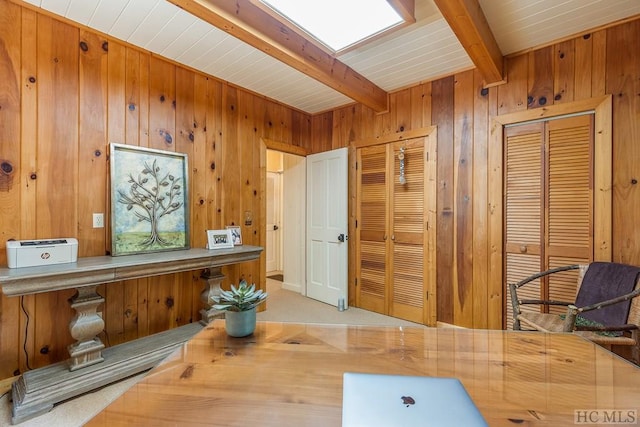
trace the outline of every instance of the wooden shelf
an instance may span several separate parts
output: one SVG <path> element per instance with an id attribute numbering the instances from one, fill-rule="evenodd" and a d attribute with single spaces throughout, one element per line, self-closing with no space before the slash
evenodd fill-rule
<path id="1" fill-rule="evenodd" d="M 244 245 L 228 249 L 194 249 L 121 256 L 117 257 L 105 256 L 79 258 L 77 262 L 45 266 L 10 269 L 0 267 L 0 283 L 4 294 L 8 296 L 17 296 L 75 288 L 159 275 L 216 267 L 258 259 L 263 247 Z"/>

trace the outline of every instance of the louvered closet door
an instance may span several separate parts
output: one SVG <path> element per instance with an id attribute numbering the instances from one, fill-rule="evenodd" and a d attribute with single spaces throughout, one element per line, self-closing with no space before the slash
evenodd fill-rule
<path id="1" fill-rule="evenodd" d="M 552 268 L 575 263 L 587 263 L 593 260 L 593 130 L 592 114 L 512 127 L 505 130 L 505 193 L 506 283 L 516 282 L 534 273 Z M 519 294 L 522 298 L 564 301 L 575 301 L 577 271 L 570 271 L 541 279 L 522 288 Z M 511 305 L 507 303 L 507 327 L 511 329 L 513 320 Z M 563 307 L 543 307 L 541 311 L 565 312 Z M 539 310 L 535 305 L 522 310 Z"/>
<path id="2" fill-rule="evenodd" d="M 357 189 L 358 199 L 357 216 L 359 220 L 357 226 L 357 262 L 359 269 L 358 291 L 356 297 L 358 306 L 363 309 L 380 313 L 387 314 L 386 300 L 387 250 L 387 223 L 388 201 L 387 178 L 387 151 L 386 146 L 374 146 L 359 149 L 357 157 L 358 170 Z"/>
<path id="3" fill-rule="evenodd" d="M 506 283 L 513 283 L 541 270 L 542 249 L 541 242 L 543 234 L 542 218 L 543 206 L 543 167 L 544 127 L 542 123 L 524 125 L 505 129 L 505 221 Z M 539 299 L 541 289 L 539 279 L 521 290 L 518 295 L 528 299 Z M 512 328 L 513 317 L 511 305 L 507 303 L 507 327 Z M 535 309 L 523 306 L 523 311 Z"/>
<path id="4" fill-rule="evenodd" d="M 390 210 L 391 214 L 390 223 L 392 227 L 391 236 L 392 256 L 390 260 L 391 282 L 390 315 L 419 323 L 425 323 L 424 315 L 426 279 L 425 270 L 426 227 L 425 220 L 425 145 L 422 139 L 407 140 L 393 144 L 393 168 L 390 174 L 393 178 L 391 185 Z M 405 183 L 400 183 L 400 161 L 399 156 L 401 148 L 404 148 L 404 169 Z"/>
<path id="5" fill-rule="evenodd" d="M 547 269 L 570 264 L 589 263 L 593 258 L 593 203 L 592 186 L 593 154 L 592 115 L 581 116 L 548 122 L 548 175 L 546 233 L 547 233 L 546 250 Z M 544 283 L 548 288 L 548 299 L 563 301 L 574 301 L 576 292 L 577 270 L 550 277 L 548 283 Z M 548 308 L 550 312 L 564 313 L 565 309 L 557 306 Z"/>

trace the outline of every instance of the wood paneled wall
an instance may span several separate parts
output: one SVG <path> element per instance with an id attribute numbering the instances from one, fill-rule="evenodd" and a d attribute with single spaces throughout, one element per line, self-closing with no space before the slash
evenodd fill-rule
<path id="1" fill-rule="evenodd" d="M 262 245 L 264 198 L 260 185 L 265 166 L 260 151 L 261 138 L 293 145 L 310 144 L 311 120 L 309 116 L 213 78 L 185 68 L 138 49 L 5 0 L 0 2 L 0 240 L 77 237 L 79 241 L 79 256 L 103 255 L 111 249 L 110 227 L 92 229 L 92 212 L 105 212 L 105 223 L 109 225 L 108 143 L 115 142 L 185 153 L 189 156 L 191 247 L 205 247 L 205 230 L 241 224 L 244 244 Z M 99 292 L 107 298 L 103 311 L 107 332 L 100 337 L 110 346 L 197 320 L 201 306 L 199 295 L 203 287 L 199 271 L 103 285 Z M 72 342 L 67 326 L 73 315 L 67 301 L 74 291 L 64 291 L 17 298 L 0 297 L 0 378 L 68 358 L 66 346 Z M 264 285 L 264 259 L 226 269 L 228 281 L 236 282 L 240 276 Z M 244 225 L 244 211 L 253 211 L 253 225 Z M 0 247 L 0 264 L 7 265 L 4 242 Z M 24 340 L 29 359 L 27 363 L 23 346 Z"/>
<path id="2" fill-rule="evenodd" d="M 431 125 L 438 127 L 437 165 L 437 304 L 439 321 L 474 328 L 502 328 L 504 284 L 490 279 L 491 273 L 504 268 L 488 233 L 497 233 L 498 242 L 503 234 L 501 224 L 492 223 L 495 208 L 489 199 L 489 186 L 492 174 L 502 172 L 492 170 L 488 165 L 501 164 L 502 152 L 488 145 L 491 117 L 612 94 L 613 98 L 613 261 L 640 265 L 640 152 L 640 55 L 640 19 L 629 22 L 507 58 L 505 62 L 507 83 L 483 90 L 483 83 L 476 69 L 398 91 L 391 95 L 389 112 L 377 115 L 363 105 L 353 105 L 315 116 L 312 120 L 312 149 L 318 151 L 352 145 L 357 141 L 374 139 L 391 133 L 402 139 L 402 133 Z"/>

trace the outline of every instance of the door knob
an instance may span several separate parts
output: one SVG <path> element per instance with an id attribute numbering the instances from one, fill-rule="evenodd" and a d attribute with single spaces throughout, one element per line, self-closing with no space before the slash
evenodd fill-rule
<path id="1" fill-rule="evenodd" d="M 276 225 L 274 225 L 273 228 L 274 231 L 279 229 L 280 228 Z"/>
<path id="2" fill-rule="evenodd" d="M 345 241 L 345 235 L 343 234 L 339 234 L 338 237 L 338 241 L 343 242 Z"/>

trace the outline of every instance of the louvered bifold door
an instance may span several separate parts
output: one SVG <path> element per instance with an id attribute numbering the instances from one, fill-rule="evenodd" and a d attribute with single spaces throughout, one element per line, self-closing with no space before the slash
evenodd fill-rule
<path id="1" fill-rule="evenodd" d="M 386 285 L 387 265 L 387 214 L 388 210 L 386 145 L 361 148 L 357 152 L 357 163 L 358 167 L 357 180 L 357 192 L 358 196 L 357 211 L 358 222 L 357 227 L 356 250 L 357 268 L 356 275 L 358 279 L 356 299 L 357 306 L 363 309 L 385 314 L 387 309 Z"/>
<path id="2" fill-rule="evenodd" d="M 594 259 L 593 237 L 594 233 L 594 203 L 593 186 L 594 154 L 593 114 L 588 114 L 511 127 L 505 129 L 505 234 L 506 238 L 505 253 L 506 282 L 511 283 L 519 281 L 534 273 L 557 267 L 573 264 L 587 264 Z M 574 302 L 576 297 L 577 269 L 545 277 L 520 289 L 518 295 L 522 299 L 536 299 Z M 559 313 L 565 312 L 565 308 L 560 306 L 523 306 L 522 309 Z M 511 329 L 513 320 L 510 298 L 508 294 L 506 327 Z"/>
<path id="3" fill-rule="evenodd" d="M 572 264 L 588 264 L 593 258 L 593 190 L 592 164 L 593 154 L 592 115 L 585 115 L 547 122 L 548 177 L 547 182 L 546 255 L 548 268 Z M 575 301 L 578 270 L 574 270 L 558 275 L 550 276 L 546 285 L 548 289 L 547 294 L 549 299 L 564 301 Z M 563 313 L 565 309 L 557 306 L 548 308 L 550 312 Z"/>
<path id="4" fill-rule="evenodd" d="M 423 137 L 393 144 L 393 168 L 390 174 L 393 178 L 391 185 L 390 212 L 392 258 L 390 262 L 391 280 L 390 315 L 396 317 L 419 323 L 425 323 L 425 291 L 426 287 L 425 262 L 426 235 L 425 212 L 425 146 Z M 404 181 L 399 180 L 402 172 Z M 404 164 L 401 172 L 401 159 Z"/>
<path id="5" fill-rule="evenodd" d="M 543 199 L 543 174 L 544 160 L 542 154 L 544 144 L 543 123 L 539 123 L 505 128 L 505 252 L 506 283 L 514 283 L 542 270 L 542 249 L 541 244 L 543 229 L 542 225 Z M 541 295 L 540 280 L 527 285 L 519 290 L 518 296 L 527 299 L 540 299 Z M 510 302 L 511 295 L 507 295 L 507 316 L 506 325 L 508 329 L 512 329 L 513 314 Z M 522 311 L 538 309 L 524 306 Z"/>

